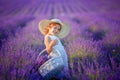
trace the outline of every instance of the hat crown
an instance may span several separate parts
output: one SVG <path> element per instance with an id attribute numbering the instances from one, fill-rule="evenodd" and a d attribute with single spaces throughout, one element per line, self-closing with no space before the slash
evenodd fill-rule
<path id="1" fill-rule="evenodd" d="M 63 23 L 62 22 L 60 19 L 54 18 L 56 19 L 51 19 L 51 21 L 59 23 Z"/>

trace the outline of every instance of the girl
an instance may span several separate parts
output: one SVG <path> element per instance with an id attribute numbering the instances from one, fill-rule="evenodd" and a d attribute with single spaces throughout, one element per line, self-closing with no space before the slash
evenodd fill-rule
<path id="1" fill-rule="evenodd" d="M 62 58 L 64 62 L 64 70 L 65 72 L 68 71 L 68 60 L 66 52 L 59 38 L 63 38 L 67 36 L 70 30 L 70 28 L 67 24 L 63 23 L 60 19 L 53 19 L 49 20 L 44 20 L 40 21 L 39 25 L 39 29 L 41 33 L 45 36 L 44 41 L 44 43 L 46 47 L 46 49 L 50 57 L 54 57 L 58 55 L 51 53 L 53 50 L 53 49 L 57 49 L 60 53 L 62 56 Z"/>

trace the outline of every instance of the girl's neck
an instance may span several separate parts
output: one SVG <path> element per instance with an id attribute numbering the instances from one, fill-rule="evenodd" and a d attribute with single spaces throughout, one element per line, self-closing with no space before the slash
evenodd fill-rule
<path id="1" fill-rule="evenodd" d="M 53 34 L 48 34 L 46 35 L 55 36 L 54 34 Z"/>

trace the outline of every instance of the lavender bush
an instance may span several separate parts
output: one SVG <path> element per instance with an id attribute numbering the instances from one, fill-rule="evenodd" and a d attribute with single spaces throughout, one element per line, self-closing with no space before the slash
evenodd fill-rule
<path id="1" fill-rule="evenodd" d="M 92 0 L 92 2 L 88 1 L 80 0 L 69 0 L 69 2 L 65 0 L 60 0 L 62 1 L 56 0 L 37 0 L 33 2 L 32 0 L 23 0 L 25 1 L 19 0 L 15 0 L 11 1 L 7 0 L 1 0 L 0 3 L 1 7 L 0 8 L 0 80 L 41 80 L 43 79 L 39 73 L 37 69 L 44 61 L 46 59 L 45 56 L 41 57 L 37 63 L 36 61 L 37 57 L 40 52 L 44 49 L 45 49 L 44 41 L 44 36 L 39 32 L 38 28 L 38 24 L 40 20 L 44 19 L 59 18 L 69 24 L 71 29 L 70 33 L 66 38 L 62 39 L 62 42 L 66 50 L 68 56 L 69 62 L 69 69 L 68 74 L 66 77 L 70 80 L 119 80 L 120 78 L 119 76 L 120 72 L 120 58 L 119 60 L 120 54 L 120 28 L 119 30 L 120 22 L 120 17 L 119 0 L 115 0 L 103 1 Z"/>

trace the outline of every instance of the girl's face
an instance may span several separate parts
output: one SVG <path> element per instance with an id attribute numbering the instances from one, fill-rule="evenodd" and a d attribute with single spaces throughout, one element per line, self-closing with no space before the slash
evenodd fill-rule
<path id="1" fill-rule="evenodd" d="M 51 24 L 51 26 L 50 24 L 51 28 L 49 28 L 49 34 L 54 35 L 58 35 L 61 29 L 61 26 L 58 24 Z"/>

